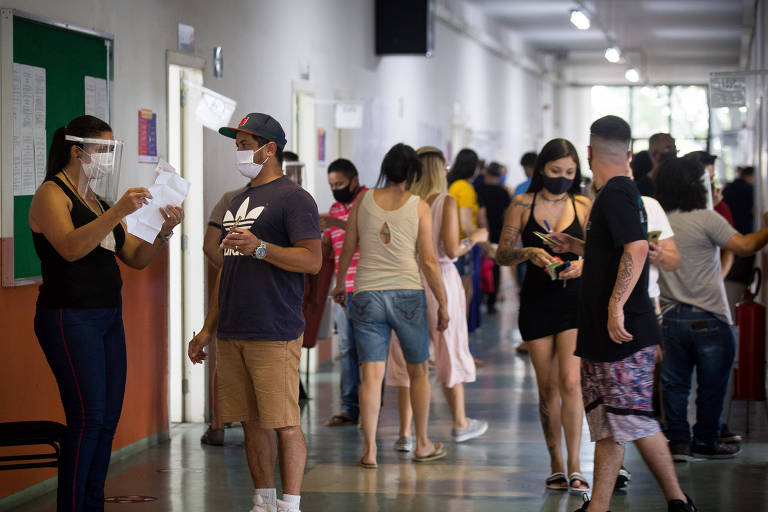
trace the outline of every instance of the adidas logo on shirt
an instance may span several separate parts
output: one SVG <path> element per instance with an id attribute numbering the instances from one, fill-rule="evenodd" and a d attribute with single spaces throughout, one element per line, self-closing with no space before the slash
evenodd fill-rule
<path id="1" fill-rule="evenodd" d="M 231 230 L 235 226 L 235 221 L 239 216 L 240 220 L 238 224 L 238 229 L 249 230 L 264 210 L 264 206 L 257 207 L 249 211 L 248 209 L 250 198 L 246 197 L 234 216 L 229 209 L 225 214 L 222 224 L 227 231 Z M 242 256 L 241 253 L 232 249 L 224 249 L 224 256 Z"/>

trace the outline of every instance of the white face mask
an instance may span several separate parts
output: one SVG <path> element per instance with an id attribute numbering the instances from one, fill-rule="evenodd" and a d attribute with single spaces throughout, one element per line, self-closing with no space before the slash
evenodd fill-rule
<path id="1" fill-rule="evenodd" d="M 106 153 L 99 153 L 89 154 L 90 162 L 88 163 L 81 160 L 82 164 L 82 169 L 85 175 L 90 179 L 98 180 L 103 178 L 112 172 L 113 168 L 113 153 L 108 152 Z"/>
<path id="2" fill-rule="evenodd" d="M 270 158 L 268 157 L 260 164 L 253 163 L 254 154 L 267 145 L 266 144 L 256 150 L 237 150 L 236 152 L 237 168 L 242 175 L 250 179 L 253 179 L 257 177 L 261 171 L 265 162 Z"/>

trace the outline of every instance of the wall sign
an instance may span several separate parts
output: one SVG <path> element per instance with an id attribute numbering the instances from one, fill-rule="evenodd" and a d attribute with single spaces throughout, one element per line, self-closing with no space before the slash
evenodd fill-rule
<path id="1" fill-rule="evenodd" d="M 158 160 L 157 145 L 156 114 L 150 109 L 140 109 L 138 112 L 138 127 L 139 147 L 138 162 L 143 163 L 156 164 Z"/>

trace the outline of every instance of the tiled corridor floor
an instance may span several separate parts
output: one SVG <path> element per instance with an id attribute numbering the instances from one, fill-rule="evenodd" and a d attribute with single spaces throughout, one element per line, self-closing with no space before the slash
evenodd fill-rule
<path id="1" fill-rule="evenodd" d="M 479 511 L 573 511 L 580 505 L 581 497 L 544 490 L 544 480 L 548 474 L 548 456 L 537 416 L 537 396 L 532 368 L 528 357 L 516 354 L 515 303 L 508 300 L 498 315 L 485 317 L 485 325 L 472 339 L 473 352 L 487 363 L 479 371 L 477 381 L 467 387 L 468 415 L 489 420 L 491 426 L 484 437 L 459 445 L 448 442 L 448 455 L 442 462 L 418 466 L 391 449 L 397 434 L 396 393 L 388 388 L 381 420 L 379 470 L 366 472 L 357 466 L 363 432 L 353 427 L 327 428 L 322 423 L 339 408 L 337 366 L 327 362 L 322 372 L 312 377 L 309 391 L 312 398 L 302 409 L 302 424 L 307 440 L 309 457 L 302 495 L 302 511 L 433 511 L 438 512 Z M 202 447 L 199 442 L 204 426 L 185 424 L 174 426 L 170 443 L 160 445 L 111 466 L 106 495 L 142 495 L 156 497 L 156 501 L 137 504 L 106 504 L 107 511 L 146 512 L 248 511 L 251 505 L 252 487 L 243 449 L 243 434 L 240 428 L 227 429 L 225 448 Z M 676 466 L 682 485 L 703 512 L 768 511 L 768 432 L 764 408 L 752 406 L 752 433 L 743 444 L 743 453 L 736 459 L 721 461 L 698 460 Z M 626 462 L 633 475 L 628 491 L 614 497 L 612 511 L 666 511 L 666 503 L 636 450 L 628 446 Z M 450 441 L 450 414 L 439 388 L 434 387 L 430 429 L 433 439 Z M 593 451 L 585 424 L 582 451 L 582 472 L 592 481 Z M 18 509 L 22 512 L 54 511 L 55 496 L 47 495 Z M 731 428 L 742 433 L 745 425 L 744 405 L 735 403 Z"/>

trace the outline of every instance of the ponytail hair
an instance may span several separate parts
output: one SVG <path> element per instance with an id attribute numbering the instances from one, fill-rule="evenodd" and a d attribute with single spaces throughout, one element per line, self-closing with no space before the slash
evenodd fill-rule
<path id="1" fill-rule="evenodd" d="M 98 118 L 89 115 L 85 115 L 73 119 L 66 125 L 58 128 L 54 133 L 51 142 L 46 168 L 46 179 L 47 181 L 69 164 L 72 146 L 81 146 L 80 143 L 66 140 L 65 137 L 69 135 L 86 138 L 90 137 L 92 138 L 97 137 L 103 133 L 112 131 L 111 127 L 105 122 Z"/>
<path id="2" fill-rule="evenodd" d="M 380 175 L 376 186 L 379 187 L 392 183 L 405 183 L 407 190 L 412 184 L 420 179 L 422 174 L 422 167 L 421 162 L 415 150 L 411 147 L 402 143 L 398 143 L 389 150 L 385 156 L 382 162 Z"/>

